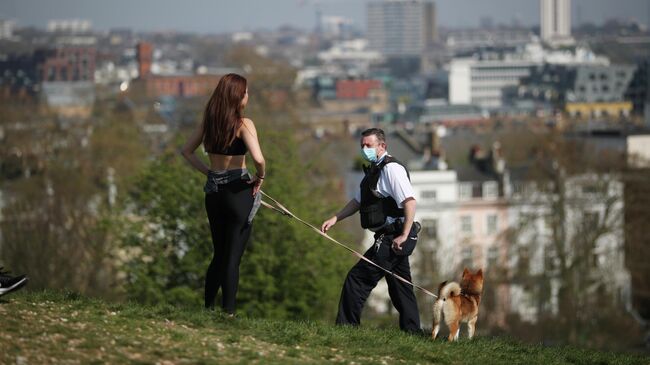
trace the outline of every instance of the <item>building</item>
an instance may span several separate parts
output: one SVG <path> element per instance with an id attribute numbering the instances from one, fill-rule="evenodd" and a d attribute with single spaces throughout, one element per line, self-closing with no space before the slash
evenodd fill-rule
<path id="1" fill-rule="evenodd" d="M 368 73 L 371 65 L 383 60 L 381 56 L 377 51 L 368 50 L 368 40 L 360 38 L 355 39 L 335 42 L 329 49 L 318 53 L 318 57 L 325 65 L 334 65 L 339 66 L 349 74 L 355 74 L 358 76 Z"/>
<path id="2" fill-rule="evenodd" d="M 520 85 L 522 79 L 530 76 L 535 68 L 546 64 L 557 65 L 608 65 L 610 60 L 597 56 L 588 49 L 578 47 L 572 50 L 545 50 L 540 43 L 532 43 L 521 49 L 505 49 L 485 50 L 477 53 L 470 57 L 454 58 L 450 63 L 449 86 L 449 98 L 450 104 L 475 104 L 493 110 L 503 106 L 504 89 Z"/>
<path id="3" fill-rule="evenodd" d="M 538 105 L 547 105 L 549 109 L 564 110 L 573 117 L 629 116 L 632 111 L 632 104 L 628 99 L 630 84 L 634 74 L 635 67 L 626 65 L 570 65 L 546 63 L 542 65 L 533 67 L 529 75 L 521 79 L 518 85 L 502 89 L 503 105 L 515 105 L 524 101 Z"/>
<path id="4" fill-rule="evenodd" d="M 194 97 L 207 95 L 212 92 L 223 74 L 221 73 L 210 73 L 198 74 L 186 72 L 182 72 L 162 75 L 152 74 L 153 47 L 150 43 L 142 42 L 136 46 L 137 51 L 136 55 L 138 63 L 139 77 L 129 86 L 129 90 L 134 93 L 149 98 L 157 98 L 162 96 L 183 97 Z"/>
<path id="5" fill-rule="evenodd" d="M 383 88 L 381 80 L 340 80 L 336 82 L 336 98 L 341 100 L 344 99 L 368 99 L 372 90 Z"/>
<path id="6" fill-rule="evenodd" d="M 92 25 L 91 21 L 82 19 L 65 19 L 63 20 L 51 20 L 48 22 L 47 29 L 48 32 L 75 33 L 86 33 L 92 31 Z"/>
<path id="7" fill-rule="evenodd" d="M 650 81 L 649 73 L 650 69 L 650 60 L 646 60 L 638 63 L 636 70 L 625 94 L 625 99 L 631 101 L 633 106 L 633 114 L 637 116 L 642 116 L 647 113 L 645 107 L 646 102 L 650 97 L 649 89 Z"/>
<path id="8" fill-rule="evenodd" d="M 349 39 L 352 34 L 352 28 L 354 23 L 352 19 L 340 16 L 322 16 L 321 19 L 321 32 L 324 37 L 331 39 Z"/>
<path id="9" fill-rule="evenodd" d="M 13 31 L 15 26 L 15 22 L 11 20 L 4 19 L 0 19 L 0 40 L 5 39 L 11 39 L 13 36 Z"/>
<path id="10" fill-rule="evenodd" d="M 535 35 L 530 29 L 510 28 L 498 28 L 496 29 L 474 29 L 452 30 L 447 34 L 446 43 L 447 47 L 456 53 L 470 51 L 486 47 L 521 47 L 533 42 L 537 39 Z"/>
<path id="11" fill-rule="evenodd" d="M 455 59 L 451 61 L 450 70 L 449 97 L 450 104 L 473 104 L 490 109 L 502 107 L 502 89 L 511 86 L 518 85 L 520 79 L 529 75 L 535 63 L 531 60 L 521 59 L 498 59 L 494 60 L 486 59 L 482 60 L 470 59 Z"/>
<path id="12" fill-rule="evenodd" d="M 34 56 L 38 61 L 38 71 L 43 82 L 57 82 L 94 81 L 96 50 L 95 46 L 63 46 L 52 49 L 45 49 L 37 50 Z"/>
<path id="13" fill-rule="evenodd" d="M 631 287 L 632 307 L 627 309 L 638 316 L 638 321 L 648 323 L 650 319 L 650 266 L 647 259 L 650 255 L 650 235 L 648 235 L 648 219 L 650 203 L 650 186 L 647 181 L 650 176 L 650 135 L 644 135 L 628 136 L 626 142 L 626 152 L 628 160 L 628 167 L 624 190 L 625 208 L 625 240 L 626 246 L 625 250 L 626 266 L 630 270 L 632 283 Z"/>
<path id="14" fill-rule="evenodd" d="M 4 70 L 0 75 L 0 98 L 17 98 L 21 99 L 30 98 L 35 98 L 38 94 L 40 90 L 40 86 L 41 78 L 40 74 L 37 70 L 37 63 L 33 55 L 27 54 L 10 55 L 5 59 L 0 61 L 0 70 Z"/>
<path id="15" fill-rule="evenodd" d="M 153 58 L 153 45 L 149 43 L 145 42 L 139 42 L 136 47 L 136 58 L 138 65 L 138 71 L 139 77 L 143 79 L 151 76 L 151 69 Z"/>
<path id="16" fill-rule="evenodd" d="M 383 56 L 392 57 L 418 57 L 430 48 L 437 39 L 435 3 L 429 0 L 386 0 L 369 2 L 367 6 L 367 37 L 370 43 L 370 48 L 380 52 Z"/>
<path id="17" fill-rule="evenodd" d="M 451 105 L 445 100 L 425 100 L 422 112 L 418 119 L 420 123 L 425 124 L 433 123 L 440 124 L 447 126 L 468 125 L 477 124 L 485 120 L 489 115 L 476 105 L 466 104 L 459 104 Z"/>
<path id="18" fill-rule="evenodd" d="M 636 66 L 626 65 L 612 65 L 608 66 L 592 65 L 582 65 L 575 68 L 575 80 L 571 89 L 567 90 L 566 98 L 565 111 L 573 117 L 581 117 L 596 118 L 604 116 L 618 116 L 627 117 L 631 115 L 633 108 L 632 102 L 625 99 L 626 92 L 636 70 Z"/>
<path id="19" fill-rule="evenodd" d="M 0 89 L 3 98 L 33 98 L 40 97 L 60 115 L 69 116 L 89 116 L 95 98 L 94 77 L 95 69 L 96 49 L 93 43 L 84 38 L 84 42 L 62 42 L 50 48 L 44 48 L 38 49 L 31 54 L 11 55 L 4 61 L 0 61 L 0 68 L 4 71 L 0 77 Z"/>
<path id="20" fill-rule="evenodd" d="M 388 91 L 377 80 L 341 80 L 336 83 L 336 98 L 326 98 L 319 100 L 320 107 L 309 111 L 306 120 L 309 125 L 319 135 L 323 133 L 340 134 L 346 135 L 360 128 L 364 128 L 375 123 L 388 122 L 390 108 Z"/>
<path id="21" fill-rule="evenodd" d="M 540 0 L 540 23 L 541 27 L 540 31 L 542 40 L 552 45 L 568 44 L 572 43 L 571 34 L 571 0 Z"/>

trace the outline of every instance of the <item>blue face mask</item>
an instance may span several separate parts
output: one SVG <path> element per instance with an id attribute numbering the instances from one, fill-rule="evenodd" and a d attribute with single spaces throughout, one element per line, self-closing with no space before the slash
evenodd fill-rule
<path id="1" fill-rule="evenodd" d="M 376 148 L 362 148 L 361 153 L 362 156 L 366 161 L 371 162 L 375 162 L 377 161 L 377 157 Z"/>

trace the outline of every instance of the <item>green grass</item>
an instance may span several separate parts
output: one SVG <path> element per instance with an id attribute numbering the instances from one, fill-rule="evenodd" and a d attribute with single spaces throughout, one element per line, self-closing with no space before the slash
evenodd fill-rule
<path id="1" fill-rule="evenodd" d="M 67 363 L 100 364 L 109 363 L 158 364 L 292 364 L 326 363 L 367 364 L 431 363 L 441 364 L 650 364 L 650 357 L 631 354 L 602 352 L 572 347 L 547 347 L 523 344 L 510 339 L 484 337 L 452 343 L 442 340 L 432 341 L 428 338 L 404 334 L 397 330 L 387 330 L 368 327 L 355 328 L 341 327 L 319 322 L 279 321 L 240 317 L 233 319 L 197 308 L 179 308 L 168 306 L 147 307 L 136 304 L 116 304 L 83 297 L 72 293 L 23 291 L 0 298 L 0 364 L 24 364 Z"/>

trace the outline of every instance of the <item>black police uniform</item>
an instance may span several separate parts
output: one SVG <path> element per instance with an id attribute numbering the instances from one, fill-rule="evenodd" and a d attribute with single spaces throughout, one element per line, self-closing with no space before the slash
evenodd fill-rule
<path id="1" fill-rule="evenodd" d="M 402 164 L 391 156 L 387 156 L 378 164 L 373 164 L 368 168 L 364 168 L 365 175 L 360 185 L 361 193 L 360 211 L 362 228 L 374 230 L 375 244 L 366 251 L 364 256 L 384 268 L 411 282 L 410 266 L 408 257 L 413 250 L 417 241 L 417 231 L 416 224 L 413 225 L 406 241 L 402 244 L 403 250 L 398 254 L 391 249 L 393 238 L 401 234 L 403 226 L 402 220 L 398 219 L 393 224 L 385 225 L 387 217 L 404 217 L 404 210 L 399 208 L 396 201 L 391 197 L 381 197 L 375 192 L 383 167 L 390 163 L 397 163 L 406 169 Z M 406 284 L 398 279 L 365 261 L 360 260 L 348 273 L 342 290 L 336 324 L 359 325 L 363 306 L 371 291 L 377 284 L 381 278 L 385 277 L 388 287 L 389 295 L 393 305 L 399 313 L 399 321 L 400 327 L 403 331 L 416 333 L 420 331 L 420 322 L 416 299 L 411 285 Z"/>

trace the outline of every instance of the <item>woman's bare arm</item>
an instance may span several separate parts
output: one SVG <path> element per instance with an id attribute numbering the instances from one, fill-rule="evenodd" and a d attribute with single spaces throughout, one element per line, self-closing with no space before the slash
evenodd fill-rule
<path id="1" fill-rule="evenodd" d="M 203 124 L 201 123 L 192 135 L 187 141 L 183 147 L 181 153 L 186 160 L 195 168 L 205 175 L 207 175 L 210 169 L 196 156 L 195 152 L 197 148 L 201 145 L 203 138 Z"/>
<path id="2" fill-rule="evenodd" d="M 244 118 L 243 123 L 240 134 L 250 152 L 254 162 L 256 169 L 256 173 L 258 177 L 264 178 L 266 173 L 265 169 L 266 167 L 264 157 L 260 147 L 255 126 L 252 120 Z"/>

